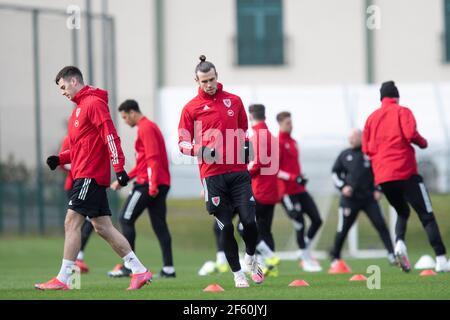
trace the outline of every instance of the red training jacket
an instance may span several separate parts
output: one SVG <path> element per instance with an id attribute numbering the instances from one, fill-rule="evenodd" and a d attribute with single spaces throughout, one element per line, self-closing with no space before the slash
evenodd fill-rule
<path id="1" fill-rule="evenodd" d="M 74 96 L 72 100 L 77 106 L 73 111 L 68 124 L 68 129 L 70 150 L 63 152 L 59 155 L 61 164 L 71 163 L 71 170 L 73 179 L 86 178 L 90 178 L 95 179 L 98 185 L 106 186 L 110 186 L 110 159 L 116 173 L 124 170 L 124 165 L 125 159 L 121 147 L 120 141 L 110 115 L 108 108 L 108 96 L 107 91 L 89 86 L 85 86 Z"/>
<path id="2" fill-rule="evenodd" d="M 253 146 L 254 154 L 254 160 L 249 165 L 249 171 L 252 178 L 252 188 L 256 202 L 264 204 L 275 204 L 280 201 L 277 185 L 277 176 L 278 172 L 277 167 L 273 174 L 268 174 L 260 169 L 269 168 L 275 165 L 278 160 L 277 150 L 272 150 L 271 141 L 275 139 L 271 134 L 265 122 L 261 122 L 253 126 L 254 134 L 250 140 Z"/>
<path id="3" fill-rule="evenodd" d="M 279 185 L 282 189 L 280 190 L 283 195 L 291 195 L 301 193 L 306 191 L 305 185 L 301 185 L 296 182 L 296 178 L 301 174 L 301 167 L 299 159 L 299 150 L 297 142 L 293 139 L 289 133 L 286 133 L 279 131 L 279 137 L 280 169 L 278 175 L 280 181 Z"/>
<path id="4" fill-rule="evenodd" d="M 128 173 L 130 178 L 136 177 L 136 182 L 140 184 L 149 183 L 149 193 L 155 194 L 159 185 L 166 185 L 170 186 L 170 177 L 168 159 L 164 140 L 161 132 L 158 126 L 153 122 L 144 116 L 137 123 L 138 128 L 135 143 L 136 166 Z"/>
<path id="5" fill-rule="evenodd" d="M 218 87 L 215 95 L 211 96 L 199 88 L 197 97 L 195 97 L 183 108 L 178 129 L 180 151 L 184 154 L 192 156 L 196 156 L 203 145 L 216 150 L 216 161 L 212 162 L 204 161 L 199 161 L 200 175 L 202 179 L 206 177 L 232 172 L 245 171 L 248 169 L 244 159 L 241 155 L 248 128 L 247 116 L 242 102 L 240 97 L 224 91 L 222 84 L 218 83 Z"/>
<path id="6" fill-rule="evenodd" d="M 362 146 L 363 152 L 370 157 L 375 178 L 375 184 L 379 184 L 390 181 L 401 180 L 405 180 L 413 175 L 418 173 L 414 149 L 410 143 L 417 144 L 420 148 L 427 148 L 427 140 L 418 133 L 415 119 L 411 110 L 398 104 L 395 98 L 383 98 L 381 107 L 372 113 L 367 120 L 363 131 Z"/>
<path id="7" fill-rule="evenodd" d="M 67 173 L 64 185 L 64 190 L 68 190 L 72 189 L 73 185 L 73 179 L 72 174 L 70 168 L 70 164 L 66 164 L 64 165 L 60 165 L 61 169 L 65 171 Z M 70 150 L 69 140 L 69 136 L 67 135 L 66 135 L 63 140 L 59 153 L 61 153 Z"/>

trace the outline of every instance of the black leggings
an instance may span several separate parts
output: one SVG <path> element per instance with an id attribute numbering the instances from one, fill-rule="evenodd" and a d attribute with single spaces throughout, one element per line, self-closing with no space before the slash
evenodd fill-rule
<path id="1" fill-rule="evenodd" d="M 158 239 L 161 248 L 164 266 L 173 266 L 173 260 L 171 242 L 171 237 L 166 219 L 167 212 L 166 199 L 170 187 L 166 185 L 162 185 L 158 186 L 159 192 L 155 198 L 150 197 L 148 193 L 148 184 L 135 184 L 135 185 L 131 193 L 128 197 L 121 213 L 120 222 L 123 234 L 130 244 L 134 252 L 135 248 L 135 240 L 136 234 L 135 227 L 135 223 L 138 218 L 147 207 L 153 229 Z"/>
<path id="2" fill-rule="evenodd" d="M 271 230 L 274 214 L 275 204 L 263 204 L 256 201 L 256 217 L 258 232 L 258 239 L 257 243 L 264 241 L 269 247 L 273 251 L 275 251 L 275 245 L 273 235 Z"/>
<path id="3" fill-rule="evenodd" d="M 334 246 L 330 254 L 333 259 L 340 259 L 343 245 L 347 235 L 350 229 L 356 220 L 358 215 L 361 210 L 365 211 L 370 221 L 377 231 L 384 244 L 385 247 L 390 254 L 394 252 L 392 243 L 387 226 L 378 203 L 375 199 L 369 199 L 363 202 L 357 201 L 345 201 L 345 205 L 341 202 L 339 209 L 339 217 L 337 231 Z"/>
<path id="4" fill-rule="evenodd" d="M 396 233 L 396 240 L 405 240 L 408 219 L 410 215 L 410 210 L 408 203 L 414 208 L 426 232 L 429 241 L 434 250 L 436 255 L 445 255 L 446 249 L 442 241 L 441 236 L 433 211 L 430 199 L 426 188 L 420 175 L 412 175 L 409 179 L 386 182 L 380 185 L 388 201 L 396 211 L 398 216 L 395 229 Z"/>
<path id="5" fill-rule="evenodd" d="M 306 214 L 311 219 L 311 224 L 309 228 L 307 233 L 307 237 L 312 240 L 322 224 L 322 220 L 319 213 L 318 209 L 313 199 L 308 192 L 302 192 L 302 193 L 291 195 L 285 195 L 282 200 L 282 204 L 289 218 L 293 220 L 297 235 L 297 242 L 300 249 L 305 249 L 304 230 L 304 218 L 303 214 Z"/>

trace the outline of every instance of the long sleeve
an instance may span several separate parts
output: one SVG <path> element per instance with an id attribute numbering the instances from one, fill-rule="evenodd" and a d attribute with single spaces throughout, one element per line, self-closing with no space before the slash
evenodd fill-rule
<path id="1" fill-rule="evenodd" d="M 364 131 L 363 129 L 362 135 L 362 139 L 361 143 L 362 145 L 362 149 L 363 153 L 368 155 L 369 157 L 374 154 L 372 153 L 369 147 L 370 143 L 370 121 L 369 123 L 370 118 L 368 118 L 365 124 Z"/>
<path id="2" fill-rule="evenodd" d="M 293 173 L 289 172 L 285 170 L 280 169 L 278 172 L 277 177 L 282 180 L 289 181 L 295 181 L 297 177 L 298 176 Z M 282 162 L 287 158 L 286 151 L 280 145 L 279 150 L 279 159 L 280 167 L 281 169 Z M 281 140 L 279 140 L 279 143 L 281 143 Z"/>
<path id="3" fill-rule="evenodd" d="M 59 151 L 60 163 L 61 161 L 60 168 L 63 170 L 67 172 L 70 171 L 70 147 L 69 137 L 66 135 L 62 142 L 61 147 Z M 64 156 L 62 157 L 67 158 L 65 153 L 68 153 L 69 155 L 69 160 L 67 163 L 67 159 L 63 159 L 66 161 L 63 163 L 62 164 L 61 158 L 61 154 L 63 154 L 64 152 Z"/>
<path id="4" fill-rule="evenodd" d="M 178 144 L 181 152 L 186 155 L 192 156 L 196 156 L 198 154 L 198 150 L 201 148 L 201 144 L 198 140 L 194 142 L 194 120 L 185 106 L 182 112 L 179 124 L 178 131 L 179 140 Z"/>
<path id="5" fill-rule="evenodd" d="M 148 175 L 150 191 L 155 192 L 158 186 L 158 176 L 160 172 L 160 164 L 158 161 L 158 155 L 161 149 L 158 144 L 154 130 L 150 127 L 144 126 L 140 128 L 138 133 L 142 142 L 143 142 Z"/>
<path id="6" fill-rule="evenodd" d="M 97 127 L 98 131 L 101 136 L 104 143 L 108 145 L 108 150 L 113 167 L 115 172 L 120 172 L 124 170 L 125 158 L 121 146 L 121 142 L 113 123 L 106 103 L 102 101 L 98 101 L 95 105 L 90 106 L 89 111 L 89 117 L 92 123 Z"/>
<path id="7" fill-rule="evenodd" d="M 426 148 L 428 144 L 426 139 L 420 135 L 417 130 L 416 121 L 412 112 L 407 108 L 402 108 L 400 112 L 400 125 L 404 136 L 409 143 L 417 144 L 421 148 Z"/>
<path id="8" fill-rule="evenodd" d="M 343 167 L 341 157 L 342 159 L 342 152 L 337 158 L 332 168 L 332 177 L 335 187 L 339 189 L 340 191 L 347 183 L 345 177 L 345 168 Z"/>

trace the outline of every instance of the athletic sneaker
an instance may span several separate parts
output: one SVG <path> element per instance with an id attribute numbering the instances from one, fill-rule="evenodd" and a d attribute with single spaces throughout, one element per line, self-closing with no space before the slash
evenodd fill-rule
<path id="1" fill-rule="evenodd" d="M 436 257 L 436 262 L 435 271 L 438 272 L 450 272 L 450 263 L 448 262 L 447 261 L 445 257 Z"/>
<path id="2" fill-rule="evenodd" d="M 238 288 L 245 288 L 249 287 L 249 284 L 246 277 L 245 273 L 241 271 L 237 274 L 234 275 L 235 287 Z"/>
<path id="3" fill-rule="evenodd" d="M 308 272 L 318 272 L 322 271 L 322 268 L 317 260 L 310 258 L 309 259 L 305 259 L 300 262 L 300 266 L 302 267 L 303 271 Z"/>
<path id="4" fill-rule="evenodd" d="M 228 264 L 229 263 L 224 262 L 226 263 L 218 264 L 220 263 L 216 263 L 215 267 L 216 271 L 220 273 L 224 273 L 228 272 L 229 269 Z"/>
<path id="5" fill-rule="evenodd" d="M 80 273 L 87 273 L 89 271 L 89 267 L 88 266 L 84 261 L 85 260 L 81 260 L 77 259 L 75 262 L 75 265 L 80 269 Z"/>
<path id="6" fill-rule="evenodd" d="M 265 264 L 270 268 L 270 266 L 274 266 L 272 267 L 279 265 L 279 264 L 281 260 L 278 256 L 275 255 L 270 258 L 266 258 L 265 260 Z"/>
<path id="7" fill-rule="evenodd" d="M 168 273 L 163 270 L 161 270 L 155 277 L 156 279 L 165 278 L 176 278 L 176 272 L 170 273 Z"/>
<path id="8" fill-rule="evenodd" d="M 108 276 L 115 278 L 122 277 L 127 277 L 131 276 L 132 272 L 131 270 L 127 268 L 122 264 L 117 264 L 114 268 L 114 269 L 108 272 Z"/>
<path id="9" fill-rule="evenodd" d="M 45 283 L 41 283 L 35 284 L 35 288 L 41 290 L 70 290 L 70 288 L 64 283 L 59 280 L 55 277 L 49 281 Z"/>
<path id="10" fill-rule="evenodd" d="M 261 284 L 264 280 L 264 274 L 260 265 L 257 260 L 258 259 L 253 258 L 253 260 L 251 263 L 247 264 L 247 267 L 250 271 L 252 280 L 257 284 Z"/>
<path id="11" fill-rule="evenodd" d="M 387 257 L 388 260 L 390 265 L 394 266 L 397 265 L 396 260 L 394 253 L 389 253 Z"/>
<path id="12" fill-rule="evenodd" d="M 147 271 L 142 273 L 136 274 L 132 274 L 130 284 L 127 290 L 135 290 L 139 289 L 146 284 L 151 282 L 152 278 L 152 274 L 151 272 L 147 270 Z"/>
<path id="13" fill-rule="evenodd" d="M 408 258 L 406 245 L 405 244 L 402 240 L 398 240 L 396 244 L 395 249 L 395 255 L 397 262 L 397 263 L 402 270 L 402 271 L 406 272 L 410 272 L 411 268 L 410 262 Z"/>

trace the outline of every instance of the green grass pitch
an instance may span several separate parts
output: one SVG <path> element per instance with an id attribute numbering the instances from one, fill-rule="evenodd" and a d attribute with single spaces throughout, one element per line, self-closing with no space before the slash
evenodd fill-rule
<path id="1" fill-rule="evenodd" d="M 156 280 L 138 291 L 130 292 L 125 291 L 130 279 L 110 279 L 105 273 L 121 261 L 106 243 L 94 234 L 90 240 L 85 252 L 85 259 L 91 269 L 89 273 L 81 276 L 81 289 L 61 292 L 44 292 L 33 289 L 34 283 L 46 281 L 57 274 L 61 262 L 63 245 L 62 234 L 47 237 L 7 235 L 0 237 L 0 299 L 120 299 L 169 300 L 188 299 L 200 300 L 211 299 L 251 300 L 282 299 L 294 300 L 320 299 L 450 299 L 450 273 L 427 277 L 419 277 L 419 271 L 415 270 L 408 274 L 402 273 L 399 268 L 389 266 L 386 259 L 346 260 L 352 269 L 352 274 L 331 275 L 326 272 L 329 266 L 329 260 L 321 260 L 324 271 L 317 273 L 304 273 L 298 266 L 297 261 L 282 261 L 279 268 L 279 277 L 267 277 L 265 283 L 261 285 L 250 284 L 251 288 L 235 289 L 231 272 L 223 274 L 201 277 L 197 275 L 198 270 L 206 260 L 215 260 L 215 244 L 212 232 L 212 219 L 204 211 L 202 203 L 197 200 L 185 202 L 173 201 L 169 203 L 169 218 L 174 250 L 174 260 L 178 278 Z M 155 273 L 161 270 L 161 253 L 155 237 L 146 216 L 140 218 L 136 243 L 136 251 L 141 260 Z M 408 229 L 408 240 L 411 263 L 415 263 L 421 254 L 433 254 L 416 216 L 412 214 L 411 222 Z M 368 265 L 378 265 L 381 270 L 381 289 L 368 289 L 365 281 L 350 283 L 349 278 L 354 274 L 366 274 Z M 277 245 L 281 248 L 287 240 L 282 230 L 293 230 L 286 218 L 277 210 L 274 228 Z M 449 213 L 441 209 L 438 217 L 445 244 L 450 247 L 449 226 Z M 226 291 L 217 293 L 203 292 L 204 287 L 213 283 L 219 283 Z M 331 239 L 334 234 L 334 223 L 331 219 L 331 225 L 324 224 L 324 240 Z M 433 197 L 435 208 L 446 208 L 449 197 Z M 288 287 L 289 283 L 296 279 L 303 279 L 309 283 L 310 287 Z M 368 228 L 367 237 L 379 243 L 372 231 Z M 367 219 L 363 217 L 360 231 L 365 231 Z"/>

